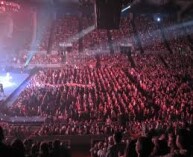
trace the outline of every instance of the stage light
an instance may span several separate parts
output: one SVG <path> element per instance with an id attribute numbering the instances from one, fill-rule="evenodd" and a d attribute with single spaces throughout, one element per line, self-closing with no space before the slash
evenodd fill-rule
<path id="1" fill-rule="evenodd" d="M 131 5 L 127 6 L 126 8 L 122 9 L 121 13 L 122 12 L 123 12 L 131 8 Z"/>
<path id="2" fill-rule="evenodd" d="M 12 78 L 9 72 L 8 73 L 7 71 L 6 76 L 5 78 L 8 83 Z"/>
<path id="3" fill-rule="evenodd" d="M 10 87 L 15 85 L 16 84 L 12 81 L 12 77 L 8 71 L 6 74 L 0 76 L 0 83 L 2 83 L 4 88 Z"/>
<path id="4" fill-rule="evenodd" d="M 158 22 L 162 21 L 161 20 L 160 16 L 159 18 L 158 16 L 156 20 L 158 21 L 156 22 Z"/>
<path id="5" fill-rule="evenodd" d="M 79 39 L 83 38 L 83 37 L 91 32 L 96 29 L 95 25 L 93 25 L 89 27 L 76 34 L 68 39 L 67 40 L 66 42 L 63 42 L 67 44 L 71 43 L 71 44 L 78 41 Z"/>

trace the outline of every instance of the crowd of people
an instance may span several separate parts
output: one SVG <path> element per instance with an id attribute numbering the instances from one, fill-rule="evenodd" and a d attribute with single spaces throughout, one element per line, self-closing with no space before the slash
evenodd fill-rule
<path id="1" fill-rule="evenodd" d="M 182 24 L 175 21 L 174 19 L 168 18 L 163 21 L 162 25 L 164 33 L 166 39 L 169 44 L 170 47 L 174 53 L 180 52 L 179 53 L 185 52 L 189 52 L 191 43 L 188 40 L 186 30 L 187 29 L 185 25 Z M 192 34 L 191 32 L 190 34 Z"/>
<path id="2" fill-rule="evenodd" d="M 74 39 L 77 35 L 79 31 L 79 19 L 75 16 L 67 16 L 69 15 L 62 17 L 57 19 L 57 21 L 54 21 L 54 30 L 52 42 L 52 49 L 54 50 L 58 50 L 60 48 L 60 44 L 62 43 L 67 44 L 73 44 L 73 51 L 78 51 L 78 38 Z M 76 40 L 75 41 L 75 42 L 72 41 Z"/>
<path id="3" fill-rule="evenodd" d="M 5 157 L 60 157 L 62 156 L 69 157 L 71 156 L 70 149 L 66 144 L 64 141 L 57 140 L 57 139 L 54 141 L 42 141 L 42 142 L 31 140 L 33 139 L 27 139 L 23 141 L 17 138 L 16 138 L 10 142 L 6 141 L 6 136 L 4 135 L 4 131 L 2 127 L 0 127 L 0 156 Z"/>
<path id="4" fill-rule="evenodd" d="M 108 33 L 104 30 L 94 30 L 83 37 L 82 44 L 88 53 L 84 54 L 78 53 L 78 39 L 73 45 L 72 51 L 65 55 L 60 53 L 52 54 L 36 54 L 32 57 L 31 64 L 53 64 L 66 63 L 57 68 L 44 68 L 31 77 L 28 85 L 17 98 L 13 105 L 3 110 L 7 116 L 26 116 L 28 117 L 39 116 L 46 118 L 46 123 L 38 127 L 24 126 L 18 126 L 7 124 L 1 124 L 5 131 L 5 135 L 10 136 L 17 136 L 18 134 L 23 137 L 27 136 L 76 135 L 114 135 L 103 141 L 96 141 L 90 151 L 93 157 L 131 157 L 152 157 L 156 156 L 171 157 L 191 157 L 192 142 L 188 139 L 192 139 L 193 109 L 193 63 L 192 65 L 193 57 L 189 41 L 183 36 L 184 30 L 178 27 L 173 28 L 175 23 L 166 21 L 163 25 L 164 31 L 152 18 L 141 16 L 135 18 L 134 22 L 140 38 L 143 49 L 147 52 L 161 51 L 166 53 L 129 54 L 125 55 L 120 53 L 110 54 L 99 54 L 89 55 L 89 51 L 98 48 L 108 47 Z M 68 40 L 79 32 L 81 21 L 74 17 L 70 17 L 59 19 L 56 23 L 53 39 L 53 48 L 56 49 L 61 42 Z M 121 26 L 119 30 L 110 31 L 112 38 L 112 42 L 115 43 L 130 42 L 136 51 L 138 46 L 135 42 L 135 38 L 130 19 L 126 17 L 121 20 Z M 53 152 L 54 148 L 53 143 L 38 143 L 26 149 L 29 156 L 53 156 Z M 24 155 L 24 150 L 25 144 L 18 140 L 17 141 L 23 149 L 21 153 L 12 145 L 10 147 L 2 145 L 7 149 L 18 152 Z M 25 55 L 18 59 L 13 59 L 17 63 L 24 63 L 29 56 Z M 167 45 L 164 40 L 168 41 L 174 54 L 169 54 Z M 0 127 L 0 157 L 3 135 L 2 130 Z M 126 139 L 121 143 L 122 136 L 120 132 L 131 137 Z M 82 28 L 89 26 L 88 22 L 85 18 Z M 62 151 L 63 146 L 58 140 L 56 144 Z M 70 21 L 71 28 L 67 30 L 68 26 Z M 163 30 L 166 34 L 163 40 Z M 190 31 L 189 27 L 186 31 Z"/>
<path id="5" fill-rule="evenodd" d="M 193 148 L 192 138 L 193 134 L 193 125 L 185 122 L 180 122 L 168 124 L 163 125 L 161 122 L 154 123 L 148 121 L 146 125 L 142 126 L 142 132 L 140 135 L 127 137 L 125 132 L 122 132 L 122 130 L 116 131 L 106 138 L 102 140 L 98 139 L 93 139 L 91 145 L 90 151 L 91 157 L 140 157 L 193 157 L 192 147 Z M 13 156 L 30 157 L 28 156 L 37 157 L 46 157 L 51 156 L 58 157 L 65 156 L 70 156 L 70 147 L 66 141 L 61 141 L 57 140 L 53 141 L 46 141 L 38 142 L 33 139 L 29 138 L 23 141 L 15 138 L 12 142 L 8 142 L 4 134 L 4 130 L 0 126 L 0 155 L 9 157 Z"/>
<path id="6" fill-rule="evenodd" d="M 92 122 L 104 122 L 108 121 L 112 122 L 119 121 L 121 119 L 127 122 L 150 120 L 160 121 L 158 120 L 169 121 L 187 121 L 191 123 L 193 119 L 192 112 L 193 111 L 191 98 L 192 96 L 192 88 L 191 84 L 192 80 L 192 65 L 190 61 L 185 63 L 188 65 L 178 68 L 174 68 L 166 61 L 167 67 L 160 58 L 160 55 L 154 55 L 150 54 L 144 55 L 133 55 L 132 57 L 136 66 L 135 68 L 131 68 L 127 57 L 122 54 L 116 54 L 109 56 L 99 56 L 100 67 L 96 68 L 97 59 L 95 58 L 91 59 L 95 62 L 95 66 L 75 67 L 71 67 L 67 66 L 59 69 L 50 69 L 42 70 L 33 77 L 31 78 L 31 82 L 18 98 L 13 106 L 8 110 L 8 114 L 20 116 L 38 116 L 51 117 L 53 121 L 58 121 L 58 120 L 67 122 L 64 128 L 68 128 L 68 121 L 71 120 L 74 122 L 79 121 L 84 121 L 86 126 Z M 175 62 L 179 59 L 179 64 L 183 56 L 174 55 L 176 56 Z M 183 55 L 186 61 L 190 58 L 190 56 Z M 87 130 L 77 128 L 76 130 L 85 132 Z M 133 77 L 136 82 L 133 82 L 130 77 Z M 54 129 L 59 127 L 54 125 L 53 128 Z M 46 129 L 44 126 L 42 130 Z"/>
<path id="7" fill-rule="evenodd" d="M 13 56 L 11 62 L 12 60 L 12 64 L 23 65 L 29 60 L 29 64 L 36 65 L 42 65 L 53 64 L 51 65 L 56 64 L 61 64 L 62 62 L 62 56 L 57 53 L 55 54 L 38 53 L 27 51 L 19 56 Z M 32 58 L 31 56 L 32 54 Z"/>
<path id="8" fill-rule="evenodd" d="M 67 15 L 63 17 L 60 17 L 51 25 L 48 28 L 46 27 L 42 38 L 36 51 L 43 51 L 46 53 L 49 47 L 49 53 L 52 53 L 47 55 L 46 54 L 42 55 L 37 53 L 35 53 L 30 64 L 55 64 L 59 62 L 66 61 L 66 53 L 70 56 L 69 58 L 73 57 L 73 54 L 81 53 L 85 56 L 85 52 L 90 55 L 92 51 L 99 52 L 110 51 L 110 41 L 115 51 L 119 51 L 120 45 L 132 45 L 132 51 L 138 51 L 140 46 L 139 43 L 141 43 L 142 48 L 145 53 L 153 52 L 154 53 L 158 52 L 162 52 L 166 53 L 170 51 L 169 48 L 170 46 L 172 52 L 177 53 L 189 52 L 191 48 L 191 44 L 187 37 L 188 33 L 192 34 L 190 24 L 189 25 L 185 23 L 184 25 L 178 23 L 173 19 L 169 17 L 164 18 L 161 22 L 156 21 L 154 17 L 146 15 L 140 15 L 133 18 L 126 16 L 121 17 L 120 26 L 119 30 L 110 30 L 110 31 L 94 28 L 94 20 L 92 19 L 91 21 L 84 17 L 78 18 L 75 16 Z M 22 56 L 18 57 L 14 57 L 14 63 L 22 63 L 26 61 L 25 59 L 30 51 L 31 50 L 26 50 L 26 53 Z M 70 43 L 70 51 L 68 52 L 67 48 Z M 108 31 L 110 33 L 111 39 L 109 39 Z M 135 22 L 135 27 L 130 23 Z M 139 39 L 137 39 L 137 34 L 139 35 Z M 52 29 L 53 33 L 49 34 Z M 167 41 L 169 45 L 166 44 Z M 136 29 L 136 32 L 133 30 Z M 68 27 L 70 24 L 70 28 Z"/>
<path id="9" fill-rule="evenodd" d="M 168 52 L 167 48 L 164 42 L 159 25 L 159 24 L 153 17 L 149 17 L 145 15 L 140 15 L 142 16 L 137 16 L 134 20 L 137 31 L 137 32 L 139 35 L 140 40 L 143 48 L 145 52 L 151 52 L 155 53 L 159 51 L 160 52 Z M 145 26 L 144 24 L 145 22 Z"/>
<path id="10" fill-rule="evenodd" d="M 31 78 L 31 82 L 27 88 L 23 91 L 16 101 L 11 110 L 13 115 L 32 116 L 38 116 L 36 115 L 46 116 L 63 117 L 64 119 L 69 118 L 73 118 L 81 120 L 84 119 L 92 119 L 99 120 L 106 119 L 109 115 L 113 120 L 118 114 L 128 112 L 131 110 L 132 114 L 140 116 L 139 109 L 136 109 L 140 107 L 137 105 L 144 106 L 146 99 L 138 90 L 135 85 L 131 82 L 122 69 L 126 64 L 120 59 L 124 57 L 121 55 L 115 55 L 114 60 L 112 56 L 108 59 L 112 62 L 110 67 L 106 67 L 105 63 L 103 67 L 103 60 L 101 63 L 101 68 L 92 68 L 88 67 L 84 68 L 69 67 L 57 69 L 42 70 L 33 77 Z M 119 62 L 116 60 L 120 58 Z M 94 112 L 97 110 L 99 112 Z M 105 59 L 107 60 L 107 56 Z"/>
<path id="11" fill-rule="evenodd" d="M 181 66 L 180 68 L 167 68 L 162 64 L 161 66 L 161 62 L 158 62 L 159 57 L 154 57 L 146 55 L 143 58 L 139 57 L 135 57 L 138 59 L 139 67 L 135 69 L 132 71 L 132 75 L 139 81 L 143 89 L 144 89 L 150 93 L 151 93 L 154 103 L 160 110 L 157 114 L 157 116 L 165 117 L 167 119 L 179 119 L 188 120 L 192 121 L 192 111 L 193 111 L 191 98 L 192 96 L 192 88 L 191 84 L 192 80 L 192 75 L 191 73 L 187 71 L 192 71 L 192 64 L 190 61 L 189 67 L 185 66 Z M 144 61 L 144 58 L 151 60 L 151 65 L 148 66 Z M 178 60 L 182 60 L 182 56 L 178 55 L 180 56 L 175 55 L 175 56 Z M 152 63 L 156 64 L 154 65 L 156 66 L 152 66 Z M 190 57 L 186 55 L 187 59 Z"/>
<path id="12" fill-rule="evenodd" d="M 90 20 L 84 17 L 80 19 L 75 16 L 65 15 L 67 16 L 61 17 L 54 21 L 54 24 L 49 24 L 50 27 L 42 26 L 44 31 L 42 34 L 42 39 L 37 43 L 35 51 L 38 52 L 31 52 L 31 48 L 25 49 L 21 55 L 12 57 L 14 62 L 15 63 L 21 64 L 25 63 L 29 54 L 33 53 L 32 60 L 28 63 L 33 64 L 56 64 L 57 62 L 61 63 L 62 61 L 66 61 L 67 56 L 72 56 L 67 58 L 72 58 L 75 53 L 75 56 L 78 52 L 84 55 L 86 54 L 91 55 L 92 52 L 98 53 L 102 53 L 110 50 L 109 41 L 107 30 L 100 30 L 95 27 L 94 20 L 90 21 Z M 128 44 L 132 45 L 136 50 L 138 46 L 135 41 L 135 36 L 132 29 L 131 23 L 131 19 L 128 17 L 122 17 L 120 24 L 120 29 L 116 30 L 110 30 L 111 37 L 113 48 L 117 51 L 121 44 Z M 49 50 L 49 54 L 44 54 Z M 51 30 L 54 33 L 50 33 Z M 69 29 L 69 25 L 71 26 Z M 67 49 L 70 48 L 70 50 Z"/>
<path id="13" fill-rule="evenodd" d="M 155 130 L 155 128 L 152 128 L 137 138 L 124 138 L 124 136 L 119 132 L 113 133 L 115 134 L 104 140 L 94 141 L 93 140 L 93 145 L 90 150 L 91 154 L 91 157 L 190 157 L 193 155 L 192 151 L 192 147 L 193 145 L 191 139 L 193 134 L 192 129 L 192 124 L 191 126 L 186 124 L 187 123 L 182 123 L 180 126 L 171 128 L 166 131 L 159 128 L 158 126 Z"/>

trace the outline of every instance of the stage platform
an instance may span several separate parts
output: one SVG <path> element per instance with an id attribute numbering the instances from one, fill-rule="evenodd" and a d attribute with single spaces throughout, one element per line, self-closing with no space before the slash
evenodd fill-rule
<path id="1" fill-rule="evenodd" d="M 8 107 L 12 105 L 13 105 L 13 103 L 24 89 L 27 83 L 26 81 L 29 76 L 29 73 L 22 73 L 20 71 L 16 72 L 0 72 L 0 83 L 3 83 L 4 93 L 0 93 L 0 101 L 2 101 L 6 102 L 6 106 Z M 5 122 L 7 122 L 17 124 L 27 124 L 36 123 L 40 124 L 44 122 L 46 118 L 37 116 L 29 117 L 12 116 L 6 115 L 0 112 L 0 121 Z M 14 93 L 11 97 L 9 96 L 13 93 Z M 9 100 L 8 101 L 8 102 L 5 101 Z M 25 80 L 25 84 L 24 82 Z M 17 88 L 17 92 L 16 90 Z M 19 87 L 21 88 L 18 88 Z"/>
<path id="2" fill-rule="evenodd" d="M 0 93 L 0 101 L 3 101 L 7 99 L 21 84 L 26 80 L 29 75 L 28 73 L 6 72 L 0 72 L 0 83 L 3 84 L 4 93 Z"/>

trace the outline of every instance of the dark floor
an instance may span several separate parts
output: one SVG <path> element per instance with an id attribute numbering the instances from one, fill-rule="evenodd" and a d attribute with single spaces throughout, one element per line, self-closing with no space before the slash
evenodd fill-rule
<path id="1" fill-rule="evenodd" d="M 90 155 L 89 151 L 90 147 L 88 146 L 73 146 L 71 149 L 71 156 L 74 157 L 90 157 Z"/>

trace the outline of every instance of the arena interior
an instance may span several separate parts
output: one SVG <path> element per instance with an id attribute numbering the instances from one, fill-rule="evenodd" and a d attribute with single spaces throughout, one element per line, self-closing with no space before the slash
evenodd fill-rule
<path id="1" fill-rule="evenodd" d="M 0 0 L 0 157 L 193 157 L 193 19 L 193 0 L 78 0 Z"/>

